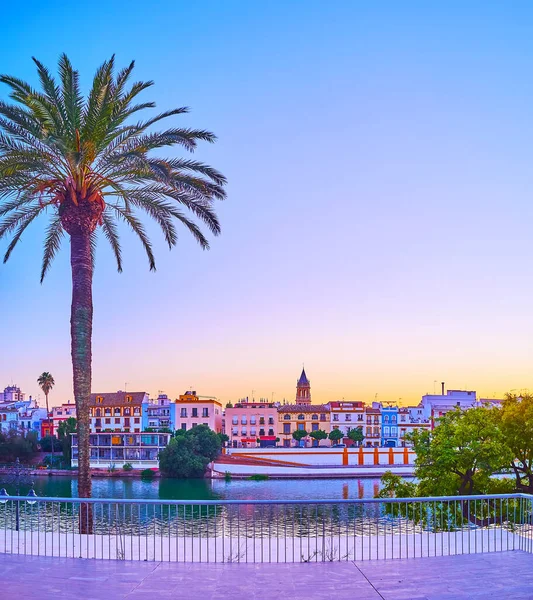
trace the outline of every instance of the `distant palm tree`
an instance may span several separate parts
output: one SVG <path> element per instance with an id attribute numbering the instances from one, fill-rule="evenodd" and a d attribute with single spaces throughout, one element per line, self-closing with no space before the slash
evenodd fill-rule
<path id="1" fill-rule="evenodd" d="M 4 258 L 5 263 L 27 227 L 43 212 L 51 219 L 46 230 L 41 276 L 42 282 L 66 232 L 70 237 L 71 270 L 72 274 L 71 341 L 74 393 L 77 411 L 79 446 L 79 495 L 90 498 L 89 434 L 90 430 L 89 403 L 91 390 L 92 282 L 97 230 L 101 230 L 112 247 L 118 270 L 122 271 L 122 257 L 117 222 L 123 222 L 138 236 L 147 255 L 150 269 L 155 271 L 155 261 L 150 240 L 135 208 L 144 211 L 157 222 L 170 249 L 177 241 L 176 221 L 184 225 L 205 250 L 209 243 L 196 223 L 180 210 L 185 208 L 206 224 L 212 234 L 219 234 L 220 226 L 213 208 L 213 200 L 225 198 L 225 177 L 204 163 L 184 158 L 153 156 L 150 151 L 178 146 L 192 153 L 199 141 L 214 142 L 215 136 L 209 131 L 174 127 L 159 131 L 151 131 L 152 126 L 169 117 L 188 112 L 186 108 L 172 109 L 142 122 L 130 119 L 138 112 L 156 106 L 153 102 L 137 102 L 137 96 L 154 82 L 137 82 L 127 87 L 134 63 L 116 73 L 114 57 L 102 64 L 95 74 L 91 89 L 86 99 L 81 96 L 78 74 L 65 54 L 59 58 L 59 84 L 55 81 L 48 69 L 35 59 L 42 92 L 15 77 L 2 75 L 0 81 L 10 86 L 13 104 L 0 102 L 0 217 L 0 238 L 11 232 L 13 236 Z"/>
<path id="2" fill-rule="evenodd" d="M 48 372 L 44 372 L 38 377 L 37 382 L 40 387 L 45 395 L 48 426 L 49 435 L 51 436 L 52 448 L 52 468 L 54 464 L 54 440 L 52 434 L 52 429 L 50 423 L 50 415 L 48 397 L 49 394 L 55 384 L 53 376 Z"/>

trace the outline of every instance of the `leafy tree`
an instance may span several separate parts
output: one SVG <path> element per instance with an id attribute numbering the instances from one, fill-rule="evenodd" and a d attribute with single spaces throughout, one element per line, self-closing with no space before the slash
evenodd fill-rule
<path id="1" fill-rule="evenodd" d="M 50 420 L 49 402 L 48 399 L 49 394 L 55 384 L 53 376 L 48 372 L 44 372 L 38 377 L 37 382 L 40 387 L 45 395 L 46 408 L 48 421 L 49 431 L 50 435 L 52 435 L 52 430 L 50 426 L 51 421 Z M 51 444 L 52 459 L 53 461 L 54 449 L 54 443 Z"/>
<path id="2" fill-rule="evenodd" d="M 326 431 L 322 430 L 318 429 L 320 430 L 316 430 L 309 433 L 309 436 L 315 440 L 316 440 L 319 444 L 320 440 L 327 439 L 328 435 Z"/>
<path id="3" fill-rule="evenodd" d="M 62 422 L 61 421 L 58 427 L 58 436 L 61 443 L 64 464 L 70 466 L 71 460 L 72 434 L 76 432 L 77 422 L 74 417 L 70 417 Z"/>
<path id="4" fill-rule="evenodd" d="M 344 438 L 344 433 L 339 429 L 333 429 L 329 434 L 329 439 L 334 443 L 338 443 L 340 440 Z"/>
<path id="5" fill-rule="evenodd" d="M 0 461 L 5 463 L 14 462 L 17 458 L 22 462 L 29 462 L 33 457 L 37 451 L 37 434 L 34 432 L 30 432 L 24 435 L 19 434 L 16 430 L 11 430 L 6 433 L 0 432 Z"/>
<path id="6" fill-rule="evenodd" d="M 509 450 L 509 466 L 515 476 L 516 489 L 524 493 L 533 493 L 533 395 L 527 393 L 520 396 L 508 394 L 500 410 L 495 411 L 498 426 L 502 434 L 505 445 Z"/>
<path id="7" fill-rule="evenodd" d="M 303 430 L 295 430 L 292 434 L 293 439 L 297 441 L 299 445 L 301 440 L 309 435 L 307 431 Z"/>
<path id="8" fill-rule="evenodd" d="M 361 445 L 361 444 L 364 440 L 365 437 L 363 433 L 362 427 L 358 427 L 356 428 L 351 428 L 348 433 L 347 437 L 355 443 Z"/>
<path id="9" fill-rule="evenodd" d="M 62 446 L 59 440 L 55 435 L 51 436 L 47 435 L 40 439 L 39 443 L 43 452 L 49 452 L 56 451 L 60 452 L 62 450 Z"/>
<path id="10" fill-rule="evenodd" d="M 198 225 L 181 210 L 186 209 L 203 222 L 214 235 L 219 235 L 220 228 L 213 206 L 214 200 L 225 198 L 225 177 L 214 169 L 198 161 L 151 153 L 177 146 L 192 152 L 200 141 L 213 142 L 216 136 L 205 130 L 172 127 L 161 131 L 153 131 L 152 127 L 164 119 L 187 112 L 186 107 L 168 110 L 146 120 L 138 120 L 136 112 L 156 106 L 151 102 L 138 102 L 138 95 L 153 82 L 128 83 L 134 67 L 134 63 L 116 73 L 114 56 L 96 71 L 87 99 L 82 96 L 78 74 L 65 54 L 59 58 L 59 83 L 55 80 L 48 69 L 35 58 L 41 91 L 18 78 L 2 74 L 0 80 L 10 88 L 12 103 L 0 102 L 0 217 L 0 237 L 14 234 L 4 257 L 7 261 L 27 227 L 41 215 L 48 217 L 41 274 L 43 281 L 66 233 L 70 238 L 70 259 L 72 275 L 71 348 L 74 394 L 77 408 L 79 455 L 79 496 L 90 497 L 91 487 L 89 439 L 90 427 L 89 405 L 92 373 L 92 351 L 91 347 L 93 314 L 92 285 L 97 232 L 101 232 L 110 244 L 116 260 L 118 271 L 122 271 L 122 254 L 117 223 L 125 223 L 138 237 L 147 255 L 150 269 L 155 270 L 153 250 L 144 225 L 135 210 L 145 211 L 160 226 L 169 248 L 177 243 L 176 223 L 181 223 L 205 249 L 210 246 Z M 92 526 L 91 506 L 85 505 L 81 525 L 82 534 L 90 531 Z"/>
<path id="11" fill-rule="evenodd" d="M 479 493 L 486 493 L 492 485 L 491 476 L 505 465 L 510 463 L 510 453 L 505 444 L 505 439 L 498 425 L 497 409 L 482 407 L 462 411 L 458 409 L 449 412 L 437 420 L 437 425 L 433 431 L 416 431 L 410 437 L 416 454 L 415 475 L 419 482 L 419 489 L 423 495 L 459 495 Z"/>
<path id="12" fill-rule="evenodd" d="M 199 425 L 187 431 L 177 430 L 175 435 L 170 441 L 166 448 L 159 453 L 159 467 L 164 477 L 185 478 L 203 477 L 208 464 L 220 454 L 222 446 L 222 435 L 214 432 L 206 425 Z"/>

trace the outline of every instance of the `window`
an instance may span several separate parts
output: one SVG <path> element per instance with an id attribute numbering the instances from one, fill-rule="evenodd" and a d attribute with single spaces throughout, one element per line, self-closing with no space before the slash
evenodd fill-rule
<path id="1" fill-rule="evenodd" d="M 187 417 L 187 409 L 185 408 L 181 408 L 180 417 L 185 418 Z"/>
<path id="2" fill-rule="evenodd" d="M 105 408 L 104 411 L 105 416 L 111 416 L 111 409 L 109 408 Z"/>
<path id="3" fill-rule="evenodd" d="M 242 416 L 241 419 L 241 423 L 242 425 L 246 425 L 247 424 L 247 420 L 246 416 Z"/>
<path id="4" fill-rule="evenodd" d="M 257 432 L 256 427 L 251 427 L 250 430 L 250 434 L 253 436 L 255 436 Z"/>
<path id="5" fill-rule="evenodd" d="M 203 408 L 202 411 L 202 417 L 206 418 L 209 417 L 209 413 L 208 408 Z"/>
<path id="6" fill-rule="evenodd" d="M 105 420 L 105 424 L 109 424 L 111 423 L 111 419 L 110 418 L 106 418 Z"/>
<path id="7" fill-rule="evenodd" d="M 320 428 L 319 427 L 318 423 L 313 423 L 312 426 L 312 431 L 316 431 Z"/>
<path id="8" fill-rule="evenodd" d="M 259 432 L 260 437 L 261 436 L 264 436 L 265 435 L 265 431 L 264 428 L 261 428 Z"/>
<path id="9" fill-rule="evenodd" d="M 192 417 L 195 418 L 193 417 L 198 417 L 198 408 L 194 407 L 193 409 L 192 407 Z"/>
<path id="10" fill-rule="evenodd" d="M 291 427 L 290 423 L 285 423 L 283 426 L 283 433 L 286 434 L 290 434 L 291 432 Z"/>
<path id="11" fill-rule="evenodd" d="M 312 420 L 318 420 L 318 416 L 317 414 L 313 414 L 312 416 Z"/>
<path id="12" fill-rule="evenodd" d="M 138 407 L 134 407 L 134 415 L 140 415 L 140 408 Z"/>
<path id="13" fill-rule="evenodd" d="M 251 425 L 255 425 L 256 423 L 256 417 L 255 415 L 250 417 L 250 423 Z"/>
<path id="14" fill-rule="evenodd" d="M 269 436 L 273 436 L 274 435 L 274 431 L 272 428 L 268 430 L 268 434 Z"/>
<path id="15" fill-rule="evenodd" d="M 351 421 L 351 416 L 350 414 L 346 414 L 345 417 L 345 421 Z"/>
<path id="16" fill-rule="evenodd" d="M 289 420 L 291 419 L 291 415 L 290 414 L 286 414 L 285 416 L 284 414 L 284 420 Z"/>
<path id="17" fill-rule="evenodd" d="M 140 422 L 140 418 L 134 418 L 134 422 L 135 424 L 139 424 Z"/>
<path id="18" fill-rule="evenodd" d="M 384 423 L 388 423 L 389 421 L 389 417 L 388 415 L 384 415 L 383 417 Z"/>
<path id="19" fill-rule="evenodd" d="M 246 427 L 242 427 L 241 434 L 242 436 L 246 436 L 247 434 L 247 429 Z"/>
<path id="20" fill-rule="evenodd" d="M 363 421 L 363 416 L 362 414 L 358 414 L 357 416 L 357 420 L 359 421 Z"/>
<path id="21" fill-rule="evenodd" d="M 274 423 L 274 419 L 273 417 L 269 417 L 268 422 L 269 425 L 273 425 Z"/>
<path id="22" fill-rule="evenodd" d="M 197 425 L 197 423 L 192 423 L 192 427 L 196 427 Z"/>
<path id="23" fill-rule="evenodd" d="M 298 430 L 302 431 L 305 430 L 305 424 L 303 423 L 298 423 L 297 426 Z"/>
<path id="24" fill-rule="evenodd" d="M 322 421 L 326 421 L 326 414 L 321 414 L 320 416 L 320 420 Z"/>
<path id="25" fill-rule="evenodd" d="M 299 420 L 304 420 L 305 418 L 306 417 L 302 414 L 299 414 L 297 418 Z"/>
<path id="26" fill-rule="evenodd" d="M 103 397 L 99 396 L 96 397 L 96 402 L 100 404 L 103 403 Z"/>
<path id="27" fill-rule="evenodd" d="M 232 424 L 234 425 L 238 425 L 238 417 L 236 416 L 235 415 L 232 419 Z"/>
<path id="28" fill-rule="evenodd" d="M 114 416 L 120 416 L 121 412 L 121 409 L 117 407 L 117 408 L 114 409 Z"/>
<path id="29" fill-rule="evenodd" d="M 95 412 L 96 416 L 97 417 L 101 417 L 101 409 L 99 408 L 97 408 Z"/>
<path id="30" fill-rule="evenodd" d="M 182 423 L 181 426 L 181 430 L 186 431 L 187 427 L 186 423 Z"/>
<path id="31" fill-rule="evenodd" d="M 115 424 L 120 424 L 120 418 L 115 418 L 114 421 Z"/>
<path id="32" fill-rule="evenodd" d="M 124 415 L 129 416 L 130 416 L 131 413 L 131 409 L 128 407 L 127 406 L 124 410 Z"/>
<path id="33" fill-rule="evenodd" d="M 338 414 L 334 414 L 333 417 L 333 421 L 339 421 L 339 416 Z"/>
<path id="34" fill-rule="evenodd" d="M 127 403 L 131 403 L 132 401 L 132 397 L 131 395 L 127 395 L 126 398 L 125 397 Z"/>

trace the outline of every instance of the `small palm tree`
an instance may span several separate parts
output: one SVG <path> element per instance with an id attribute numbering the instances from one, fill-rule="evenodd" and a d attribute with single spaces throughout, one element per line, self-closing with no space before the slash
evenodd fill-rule
<path id="1" fill-rule="evenodd" d="M 3 261 L 7 261 L 27 227 L 44 213 L 49 219 L 45 237 L 41 281 L 45 277 L 66 233 L 70 238 L 70 255 L 72 276 L 71 343 L 74 394 L 77 411 L 79 446 L 79 496 L 90 497 L 91 491 L 89 452 L 91 373 L 91 344 L 93 313 L 92 283 L 97 232 L 101 232 L 110 244 L 116 260 L 118 272 L 122 270 L 122 255 L 117 223 L 122 222 L 137 235 L 147 255 L 150 270 L 155 270 L 155 260 L 151 244 L 137 210 L 143 211 L 159 225 L 170 249 L 176 244 L 178 237 L 176 223 L 183 225 L 206 250 L 208 241 L 195 221 L 185 214 L 184 209 L 202 221 L 214 235 L 220 234 L 220 226 L 213 208 L 213 200 L 225 198 L 225 178 L 218 171 L 199 161 L 174 157 L 162 157 L 160 151 L 177 146 L 191 152 L 195 150 L 199 141 L 213 142 L 216 136 L 205 130 L 173 127 L 154 132 L 153 126 L 168 118 L 186 113 L 186 107 L 163 112 L 146 120 L 133 120 L 141 110 L 154 108 L 154 102 L 137 102 L 138 95 L 151 86 L 152 82 L 128 83 L 135 63 L 115 73 L 114 56 L 96 71 L 87 99 L 81 95 L 78 74 L 65 54 L 59 58 L 59 83 L 55 80 L 47 68 L 34 58 L 41 86 L 40 92 L 19 78 L 2 75 L 0 81 L 9 86 L 14 104 L 0 102 L 0 218 L 0 237 L 13 234 Z"/>
<path id="2" fill-rule="evenodd" d="M 52 430 L 50 424 L 50 415 L 48 397 L 49 394 L 55 384 L 53 376 L 48 372 L 44 372 L 38 377 L 37 382 L 40 387 L 45 395 L 46 407 L 49 433 L 51 437 L 52 445 L 52 467 L 54 463 L 54 442 L 52 434 Z"/>

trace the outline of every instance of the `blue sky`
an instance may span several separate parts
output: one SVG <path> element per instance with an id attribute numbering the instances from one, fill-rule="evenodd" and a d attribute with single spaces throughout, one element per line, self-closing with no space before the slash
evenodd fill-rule
<path id="1" fill-rule="evenodd" d="M 205 253 L 183 232 L 178 247 L 170 253 L 152 226 L 159 271 L 150 274 L 137 241 L 124 232 L 125 273 L 116 274 L 109 249 L 101 243 L 96 263 L 93 390 L 109 391 L 123 387 L 178 394 L 190 385 L 226 400 L 252 394 L 292 399 L 301 363 L 305 362 L 317 402 L 342 398 L 415 400 L 443 379 L 451 387 L 469 386 L 488 396 L 531 385 L 533 314 L 531 307 L 533 258 L 531 238 L 533 133 L 532 10 L 531 3 L 467 2 L 160 2 L 151 4 L 133 2 L 76 4 L 30 2 L 4 7 L 0 70 L 36 83 L 32 54 L 52 68 L 63 50 L 71 57 L 86 87 L 97 66 L 114 52 L 121 66 L 135 58 L 138 79 L 153 79 L 156 85 L 144 96 L 166 109 L 187 104 L 192 111 L 178 123 L 213 130 L 220 139 L 216 145 L 198 148 L 197 157 L 219 168 L 229 178 L 228 199 L 218 207 L 224 232 Z M 55 403 L 71 398 L 69 347 L 70 280 L 67 244 L 43 286 L 38 283 L 44 222 L 31 228 L 7 265 L 0 267 L 0 310 L 3 315 L 0 386 L 13 380 L 34 394 L 37 374 L 50 369 L 57 379 Z"/>

